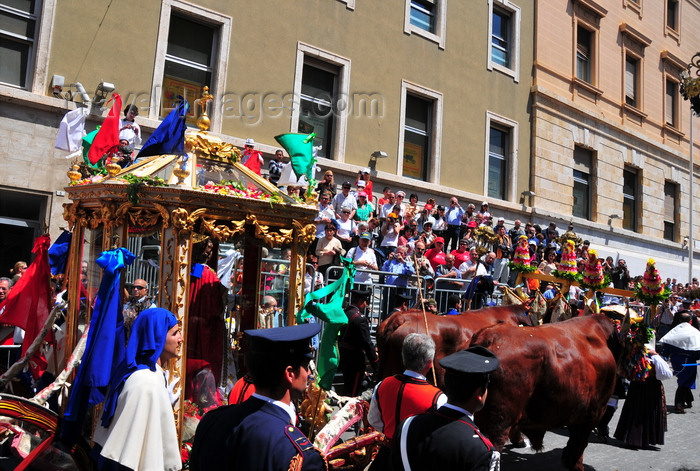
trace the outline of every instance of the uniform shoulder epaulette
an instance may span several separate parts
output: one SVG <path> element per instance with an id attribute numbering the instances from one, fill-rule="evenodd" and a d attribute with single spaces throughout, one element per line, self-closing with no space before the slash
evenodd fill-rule
<path id="1" fill-rule="evenodd" d="M 321 452 L 315 449 L 313 445 L 307 437 L 297 428 L 291 425 L 285 425 L 285 434 L 297 450 L 298 453 L 291 459 L 288 471 L 302 471 L 305 460 L 309 458 L 312 460 L 319 459 L 323 461 L 324 469 L 328 469 L 325 457 L 321 456 Z"/>

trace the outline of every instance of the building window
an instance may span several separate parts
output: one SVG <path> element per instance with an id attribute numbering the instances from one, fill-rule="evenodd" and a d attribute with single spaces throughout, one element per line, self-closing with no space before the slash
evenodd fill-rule
<path id="1" fill-rule="evenodd" d="M 419 180 L 435 182 L 439 180 L 439 159 L 441 142 L 440 141 L 440 134 L 442 114 L 442 94 L 417 85 L 404 81 L 402 85 L 401 133 L 399 143 L 399 153 L 400 157 L 397 174 Z"/>
<path id="2" fill-rule="evenodd" d="M 638 199 L 638 172 L 636 169 L 626 166 L 623 171 L 623 228 L 633 231 L 637 231 Z"/>
<path id="3" fill-rule="evenodd" d="M 436 6 L 432 1 L 418 0 L 411 0 L 410 5 L 410 20 L 411 24 L 426 31 L 435 34 L 435 20 Z"/>
<path id="4" fill-rule="evenodd" d="M 678 121 L 678 110 L 679 88 L 678 82 L 667 78 L 665 82 L 665 122 L 667 125 L 677 129 L 679 128 Z"/>
<path id="5" fill-rule="evenodd" d="M 641 18 L 642 12 L 642 0 L 624 0 L 624 6 L 638 13 L 639 14 Z"/>
<path id="6" fill-rule="evenodd" d="M 405 116 L 404 133 L 403 176 L 424 180 L 427 179 L 431 143 L 433 102 L 411 95 L 407 95 Z"/>
<path id="7" fill-rule="evenodd" d="M 355 0 L 338 0 L 342 3 L 346 4 L 346 8 L 349 10 L 354 10 L 355 8 Z"/>
<path id="8" fill-rule="evenodd" d="M 510 147 L 509 131 L 492 125 L 489 135 L 489 155 L 488 178 L 488 187 L 487 196 L 491 198 L 505 199 L 506 194 L 507 158 L 508 150 Z"/>
<path id="9" fill-rule="evenodd" d="M 573 181 L 573 203 L 572 214 L 577 217 L 589 220 L 591 220 L 591 214 L 592 184 L 591 180 L 593 161 L 593 153 L 591 150 L 576 146 L 574 150 Z"/>
<path id="10" fill-rule="evenodd" d="M 679 31 L 679 0 L 666 0 L 666 27 L 671 30 L 677 32 Z"/>
<path id="11" fill-rule="evenodd" d="M 595 33 L 578 24 L 577 29 L 576 69 L 576 77 L 585 82 L 592 84 L 593 72 L 592 68 L 594 45 L 594 34 Z"/>
<path id="12" fill-rule="evenodd" d="M 34 239 L 43 233 L 43 228 L 45 223 L 48 200 L 47 196 L 33 193 L 0 189 L 0 247 L 4 248 L 0 252 L 0 269 L 7 274 L 18 260 L 30 261 Z"/>
<path id="13" fill-rule="evenodd" d="M 676 241 L 677 239 L 676 233 L 678 208 L 677 205 L 678 185 L 674 182 L 666 181 L 664 185 L 664 239 L 671 241 Z"/>
<path id="14" fill-rule="evenodd" d="M 667 135 L 674 141 L 678 142 L 684 136 L 681 131 L 682 125 L 682 116 L 680 94 L 680 78 L 687 67 L 686 62 L 667 50 L 662 50 L 660 54 L 661 61 L 663 65 L 664 81 L 663 110 L 664 108 L 664 129 Z"/>
<path id="15" fill-rule="evenodd" d="M 303 66 L 300 101 L 300 113 L 297 131 L 301 133 L 315 133 L 314 146 L 320 146 L 317 155 L 321 157 L 330 158 L 333 154 L 334 117 L 338 114 L 337 70 L 322 63 L 307 59 Z"/>
<path id="16" fill-rule="evenodd" d="M 644 63 L 643 59 L 646 49 L 651 43 L 651 39 L 646 36 L 636 29 L 626 23 L 621 23 L 619 27 L 622 38 L 622 43 L 624 54 L 624 96 L 621 98 L 625 111 L 632 113 L 631 117 L 639 122 L 640 119 L 645 119 L 647 115 L 642 112 L 644 104 L 644 92 L 642 84 L 644 83 Z"/>
<path id="17" fill-rule="evenodd" d="M 638 99 L 639 89 L 639 69 L 640 61 L 636 58 L 627 54 L 625 56 L 625 103 L 636 108 L 640 108 Z"/>
<path id="18" fill-rule="evenodd" d="M 34 68 L 35 42 L 38 34 L 39 18 L 41 11 L 41 1 L 33 1 L 1 0 L 0 8 L 0 83 L 23 88 L 29 88 L 31 81 L 31 75 Z"/>
<path id="19" fill-rule="evenodd" d="M 492 17 L 492 26 L 491 45 L 492 47 L 491 60 L 495 63 L 504 67 L 510 68 L 511 58 L 510 48 L 512 39 L 510 29 L 510 15 L 495 8 Z"/>
<path id="20" fill-rule="evenodd" d="M 184 97 L 190 103 L 190 112 L 188 118 L 188 123 L 193 125 L 196 112 L 193 102 L 201 97 L 204 86 L 210 87 L 214 71 L 213 56 L 216 32 L 215 28 L 189 19 L 183 16 L 173 14 L 170 19 L 170 23 L 163 79 L 163 94 L 161 105 L 160 117 L 164 118 L 177 105 L 178 95 Z"/>
<path id="21" fill-rule="evenodd" d="M 495 69 L 512 76 L 517 83 L 519 79 L 519 54 L 520 32 L 520 8 L 507 0 L 489 0 L 489 10 L 490 16 L 489 33 L 490 37 L 488 54 L 489 60 L 488 67 L 489 71 Z"/>
<path id="22" fill-rule="evenodd" d="M 517 180 L 517 159 L 518 123 L 509 119 L 487 111 L 485 171 L 485 193 L 488 197 L 511 201 L 515 194 L 516 190 L 514 185 Z"/>
<path id="23" fill-rule="evenodd" d="M 417 34 L 437 43 L 443 50 L 445 46 L 446 3 L 446 0 L 406 0 L 405 9 L 404 32 L 408 34 Z"/>
<path id="24" fill-rule="evenodd" d="M 295 104 L 292 113 L 291 132 L 315 133 L 314 146 L 319 147 L 317 156 L 342 161 L 344 158 L 348 108 L 350 60 L 307 44 L 299 43 L 297 49 L 297 59 L 294 90 Z"/>
<path id="25" fill-rule="evenodd" d="M 219 98 L 225 87 L 226 79 L 226 68 L 224 64 L 228 60 L 232 19 L 228 17 L 182 0 L 169 0 L 161 3 L 161 13 L 158 39 L 156 43 L 156 58 L 153 81 L 156 88 L 151 96 L 149 118 L 153 119 L 164 118 L 177 104 L 179 94 L 191 104 L 187 120 L 188 124 L 194 125 L 197 112 L 194 101 L 201 97 L 204 86 L 209 87 L 209 93 Z M 215 119 L 217 112 L 216 107 L 210 106 L 208 112 L 212 123 L 211 132 L 221 132 L 221 119 Z M 162 89 L 156 90 L 159 85 Z"/>

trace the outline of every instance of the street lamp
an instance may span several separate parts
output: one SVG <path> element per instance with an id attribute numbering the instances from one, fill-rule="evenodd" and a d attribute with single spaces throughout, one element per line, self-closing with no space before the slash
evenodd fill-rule
<path id="1" fill-rule="evenodd" d="M 525 204 L 525 198 L 528 197 L 529 199 L 530 207 L 531 205 L 532 200 L 531 198 L 535 196 L 536 196 L 535 192 L 531 190 L 526 190 L 522 192 L 521 191 L 520 204 Z"/>
<path id="2" fill-rule="evenodd" d="M 700 115 L 700 52 L 694 55 L 687 67 L 687 70 L 682 73 L 680 90 L 685 100 L 690 100 L 691 104 L 691 110 L 689 124 L 690 128 L 689 137 L 689 233 L 687 245 L 689 257 L 689 268 L 688 281 L 692 280 L 693 276 L 693 258 L 694 254 L 693 221 L 693 213 L 694 209 L 693 204 L 694 170 L 693 152 L 694 148 L 693 137 L 693 114 Z"/>
<path id="3" fill-rule="evenodd" d="M 377 159 L 381 159 L 388 158 L 388 154 L 386 152 L 382 151 L 376 151 L 371 154 L 371 156 L 369 164 L 370 169 L 376 172 Z"/>

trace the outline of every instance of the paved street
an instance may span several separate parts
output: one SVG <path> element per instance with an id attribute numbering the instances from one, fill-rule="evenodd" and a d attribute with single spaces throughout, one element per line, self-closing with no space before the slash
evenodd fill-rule
<path id="1" fill-rule="evenodd" d="M 643 470 L 666 471 L 700 471 L 700 406 L 700 402 L 697 391 L 693 391 L 696 400 L 692 409 L 686 410 L 686 414 L 677 414 L 670 412 L 668 416 L 668 430 L 665 436 L 665 445 L 652 450 L 633 450 L 625 448 L 623 443 L 611 437 L 606 445 L 593 433 L 584 455 L 585 471 L 634 471 Z M 544 440 L 544 450 L 540 453 L 536 453 L 530 449 L 514 449 L 506 448 L 503 453 L 501 471 L 545 471 L 562 469 L 560 462 L 561 454 L 568 438 L 567 429 L 560 429 L 546 434 Z M 677 383 L 673 380 L 664 381 L 667 404 L 672 405 Z M 620 405 L 610 425 L 611 436 L 615 429 L 624 401 L 620 401 Z"/>

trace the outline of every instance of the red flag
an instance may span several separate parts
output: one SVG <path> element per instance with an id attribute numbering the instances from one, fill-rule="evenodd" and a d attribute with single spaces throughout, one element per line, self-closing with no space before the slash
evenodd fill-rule
<path id="1" fill-rule="evenodd" d="M 25 330 L 25 335 L 22 350 L 23 355 L 36 337 L 43 326 L 50 312 L 51 302 L 50 271 L 48 259 L 48 249 L 50 245 L 50 237 L 45 234 L 36 239 L 32 251 L 35 255 L 34 261 L 25 271 L 22 276 L 12 288 L 7 297 L 0 305 L 0 323 L 15 325 Z"/>
<path id="2" fill-rule="evenodd" d="M 260 162 L 261 154 L 258 150 L 246 150 L 243 154 L 243 160 L 245 160 L 244 166 L 245 166 L 257 174 L 261 176 L 261 166 Z"/>
<path id="3" fill-rule="evenodd" d="M 121 98 L 117 93 L 113 93 L 112 98 L 114 102 L 108 115 L 104 120 L 98 132 L 95 136 L 88 152 L 88 160 L 94 165 L 106 154 L 116 151 L 119 145 L 120 114 L 122 105 Z"/>

